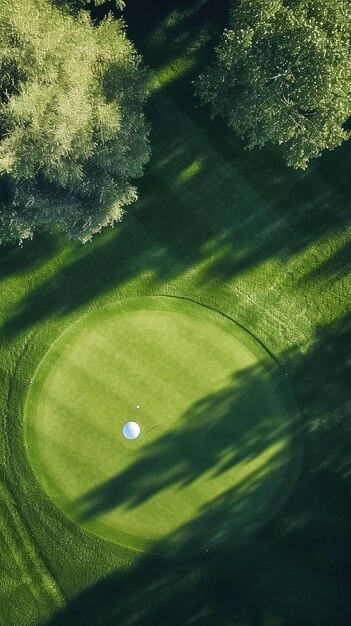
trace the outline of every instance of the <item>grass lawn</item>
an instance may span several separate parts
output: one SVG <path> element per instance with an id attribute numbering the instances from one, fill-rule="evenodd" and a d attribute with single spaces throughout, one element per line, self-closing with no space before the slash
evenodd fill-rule
<path id="1" fill-rule="evenodd" d="M 113 541 L 139 549 L 153 549 L 182 540 L 182 527 L 198 516 L 211 501 L 230 494 L 237 510 L 228 528 L 226 516 L 215 529 L 202 529 L 201 538 L 208 532 L 207 546 L 214 547 L 229 541 L 229 531 L 236 543 L 275 512 L 296 475 L 301 450 L 296 440 L 300 425 L 280 370 L 257 341 L 234 322 L 214 311 L 180 298 L 141 297 L 123 299 L 70 326 L 54 343 L 40 365 L 31 385 L 26 405 L 26 444 L 35 473 L 50 497 L 63 511 L 95 533 Z M 141 435 L 137 441 L 127 441 L 122 434 L 122 426 L 131 418 L 139 420 Z M 194 538 L 194 552 L 206 549 Z"/>
<path id="2" fill-rule="evenodd" d="M 350 149 L 347 145 L 313 162 L 305 173 L 286 169 L 276 150 L 246 152 L 221 121 L 210 122 L 208 110 L 196 108 L 191 85 L 225 21 L 225 13 L 212 2 L 139 3 L 129 0 L 125 12 L 131 36 L 149 64 L 156 69 L 148 114 L 152 124 L 152 158 L 139 185 L 139 201 L 129 208 L 121 224 L 96 236 L 91 244 L 78 245 L 61 236 L 41 235 L 23 245 L 0 249 L 1 489 L 0 623 L 7 626 L 118 625 L 319 626 L 350 626 L 350 482 L 351 254 Z M 149 443 L 121 441 L 119 422 L 111 440 L 114 410 L 133 419 L 137 403 L 145 410 L 145 424 L 161 423 Z M 122 538 L 136 513 L 142 513 L 149 534 L 137 531 L 131 540 L 115 543 L 97 535 L 111 523 Z M 133 326 L 139 317 L 126 303 L 177 296 L 177 306 L 165 312 L 145 305 L 142 325 Z M 145 359 L 167 348 L 167 356 L 149 366 L 150 385 L 141 376 L 132 339 L 135 331 Z M 116 444 L 116 455 L 106 471 L 89 458 Z M 157 515 L 166 524 L 159 536 L 151 535 L 152 501 L 166 509 Z M 136 537 L 158 543 L 144 554 L 136 549 Z M 99 348 L 94 356 L 87 329 L 98 335 Z M 99 429 L 94 421 L 102 401 L 112 419 L 99 414 Z M 155 340 L 148 353 L 143 323 Z M 120 371 L 118 395 L 111 358 Z M 178 409 L 173 413 L 164 399 L 169 393 Z M 208 477 L 213 477 L 213 491 L 201 489 Z M 195 432 L 200 446 L 194 450 L 188 440 Z M 132 499 L 121 481 L 124 477 L 133 487 Z M 219 532 L 218 540 L 208 546 L 208 537 Z M 78 485 L 74 470 L 81 468 L 82 482 Z M 240 417 L 232 420 L 234 407 L 240 407 Z M 110 317 L 113 306 L 125 313 Z M 178 505 L 186 492 L 186 511 Z M 75 416 L 69 423 L 68 403 Z M 112 351 L 116 340 L 122 351 Z M 133 377 L 140 380 L 134 391 Z"/>

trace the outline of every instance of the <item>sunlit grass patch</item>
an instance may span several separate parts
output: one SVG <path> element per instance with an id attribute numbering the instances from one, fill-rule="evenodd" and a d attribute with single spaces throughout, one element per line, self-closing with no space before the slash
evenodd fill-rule
<path id="1" fill-rule="evenodd" d="M 176 59 L 160 69 L 154 72 L 149 82 L 149 91 L 152 92 L 157 91 L 183 76 L 192 69 L 196 64 L 196 58 L 185 56 Z"/>
<path id="2" fill-rule="evenodd" d="M 171 11 L 173 12 L 169 13 L 165 20 L 164 25 L 165 23 L 165 27 L 169 29 L 174 27 L 183 19 L 184 19 L 183 13 L 179 11 Z"/>
<path id="3" fill-rule="evenodd" d="M 193 177 L 201 171 L 203 164 L 203 158 L 199 157 L 198 157 L 188 166 L 181 171 L 179 175 L 179 179 L 181 182 L 185 182 Z"/>

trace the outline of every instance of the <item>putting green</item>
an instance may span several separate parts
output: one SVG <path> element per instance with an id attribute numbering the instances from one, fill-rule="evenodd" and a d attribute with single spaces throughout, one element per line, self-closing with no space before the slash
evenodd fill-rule
<path id="1" fill-rule="evenodd" d="M 154 544 L 178 542 L 190 532 L 202 542 L 215 543 L 230 533 L 239 538 L 264 521 L 276 510 L 292 480 L 297 462 L 295 439 L 296 427 L 295 415 L 279 369 L 265 350 L 251 335 L 220 313 L 184 299 L 160 296 L 127 299 L 88 315 L 69 327 L 53 344 L 38 368 L 28 394 L 25 411 L 25 438 L 30 461 L 40 483 L 54 503 L 71 518 L 96 534 L 125 545 L 146 549 Z M 131 419 L 140 425 L 141 433 L 137 440 L 126 440 L 122 434 L 122 426 Z"/>

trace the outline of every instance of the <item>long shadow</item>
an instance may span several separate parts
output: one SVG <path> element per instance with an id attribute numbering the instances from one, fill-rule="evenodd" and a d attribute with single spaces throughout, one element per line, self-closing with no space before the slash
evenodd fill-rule
<path id="1" fill-rule="evenodd" d="M 270 258 L 291 258 L 320 239 L 332 229 L 348 229 L 351 218 L 350 196 L 346 184 L 351 158 L 344 146 L 314 162 L 306 172 L 295 172 L 287 169 L 274 149 L 246 153 L 221 120 L 210 122 L 207 109 L 194 108 L 195 101 L 189 74 L 185 80 L 156 92 L 150 104 L 152 127 L 153 157 L 140 184 L 140 201 L 128 210 L 124 222 L 113 231 L 100 233 L 79 255 L 75 255 L 25 297 L 2 330 L 2 339 L 7 338 L 55 314 L 65 313 L 84 306 L 101 295 L 122 286 L 127 282 L 148 275 L 143 284 L 157 291 L 165 282 L 180 276 L 191 267 L 195 269 L 208 259 L 209 249 L 213 258 L 207 265 L 203 280 L 213 278 L 225 282 L 253 269 Z M 183 44 L 177 29 L 193 34 L 207 21 L 215 5 L 206 2 L 190 15 L 195 24 L 192 32 L 187 20 L 171 25 L 170 31 L 174 33 L 174 50 L 181 51 Z M 315 272 L 314 281 L 327 272 L 330 277 L 340 275 L 340 265 L 349 254 L 346 246 L 342 254 Z M 162 50 L 167 49 L 167 40 L 162 39 L 152 52 L 146 36 L 142 43 L 151 56 L 155 53 L 163 60 Z M 21 255 L 11 250 L 4 261 L 4 273 L 16 267 Z M 26 244 L 27 257 L 34 257 L 36 241 Z M 191 75 L 196 76 L 203 60 L 199 57 Z M 129 19 L 135 25 L 141 16 L 137 10 L 132 20 L 132 10 Z"/>
<path id="2" fill-rule="evenodd" d="M 173 486 L 181 489 L 196 481 L 209 471 L 214 479 L 244 462 L 252 462 L 253 466 L 246 478 L 246 484 L 240 483 L 225 496 L 233 502 L 230 529 L 232 533 L 243 526 L 242 520 L 246 519 L 247 531 L 261 513 L 260 508 L 269 501 L 275 488 L 275 480 L 271 486 L 272 475 L 279 470 L 279 480 L 291 479 L 284 474 L 292 472 L 292 464 L 298 465 L 297 446 L 293 440 L 299 437 L 299 420 L 294 421 L 293 408 L 278 402 L 270 396 L 270 384 L 275 385 L 274 372 L 263 366 L 256 366 L 235 374 L 230 385 L 216 393 L 202 399 L 189 408 L 180 419 L 181 428 L 161 436 L 143 448 L 143 452 L 134 463 L 105 483 L 98 486 L 81 498 L 77 504 L 81 511 L 80 519 L 85 520 L 97 517 L 122 505 L 131 509 L 140 505 L 162 491 Z M 256 511 L 249 508 L 250 496 L 260 487 L 260 477 L 264 485 L 262 495 L 256 498 Z M 259 463 L 260 459 L 272 446 L 276 446 L 270 458 Z"/>
<path id="3" fill-rule="evenodd" d="M 328 259 L 324 260 L 321 264 L 307 274 L 304 278 L 304 282 L 308 282 L 335 280 L 339 280 L 350 275 L 351 269 L 351 239 L 345 242 L 342 247 L 338 249 L 335 253 L 330 255 Z"/>
<path id="4" fill-rule="evenodd" d="M 157 0 L 151 3 L 142 3 L 138 0 L 128 0 L 123 14 L 128 26 L 128 32 L 132 39 L 141 42 L 142 51 L 146 58 L 147 62 L 160 60 L 147 43 L 147 38 L 151 36 L 151 41 L 167 36 L 167 42 L 173 48 L 178 44 L 185 45 L 184 37 L 188 40 L 192 30 L 205 22 L 211 22 L 212 27 L 219 34 L 227 24 L 228 18 L 229 6 L 226 0 Z"/>
<path id="5" fill-rule="evenodd" d="M 33 242 L 24 242 L 23 246 L 4 245 L 0 247 L 0 281 L 11 276 L 31 271 L 36 269 L 57 252 L 59 243 L 53 235 L 42 234 L 38 234 Z"/>
<path id="6" fill-rule="evenodd" d="M 351 218 L 349 195 L 344 180 L 336 178 L 334 186 L 329 187 L 330 180 L 325 176 L 323 158 L 319 161 L 312 176 L 284 171 L 273 189 L 265 167 L 261 167 L 262 154 L 243 156 L 240 168 L 235 161 L 242 152 L 232 144 L 232 159 L 223 147 L 227 133 L 223 127 L 216 140 L 210 131 L 203 136 L 203 127 L 178 109 L 172 96 L 164 94 L 151 105 L 155 140 L 152 160 L 140 187 L 140 201 L 128 211 L 123 223 L 113 231 L 102 233 L 83 249 L 82 253 L 29 293 L 12 315 L 3 329 L 3 337 L 10 336 L 57 313 L 70 311 L 81 307 L 103 294 L 145 274 L 153 290 L 159 289 L 165 282 L 182 275 L 190 267 L 197 267 L 208 258 L 208 243 L 214 258 L 206 266 L 206 281 L 210 277 L 227 281 L 271 258 L 291 258 L 330 231 L 330 227 L 342 229 L 347 228 Z M 181 180 L 182 171 L 200 155 L 203 159 L 198 172 L 189 180 Z M 253 161 L 261 171 L 261 180 L 257 174 L 250 185 L 245 167 Z M 325 158 L 336 168 L 340 158 L 336 154 Z M 339 270 L 328 265 L 331 277 Z M 348 163 L 346 157 L 339 162 L 344 169 Z M 170 111 L 174 127 L 169 127 Z"/>
<path id="7" fill-rule="evenodd" d="M 304 250 L 330 232 L 349 230 L 351 221 L 351 200 L 348 191 L 348 175 L 351 165 L 351 154 L 347 144 L 311 163 L 307 171 L 303 172 L 288 169 L 280 158 L 277 149 L 267 148 L 250 152 L 244 151 L 242 143 L 229 133 L 223 120 L 217 119 L 209 125 L 201 109 L 192 110 L 187 106 L 188 114 L 202 126 L 208 145 L 213 151 L 213 158 L 209 155 L 208 166 L 200 183 L 201 177 L 198 178 L 199 187 L 213 167 L 222 159 L 233 178 L 233 188 L 226 198 L 226 207 L 221 206 L 221 180 L 219 176 L 216 196 L 209 191 L 208 203 L 203 208 L 207 217 L 219 210 L 224 217 L 223 230 L 226 234 L 224 243 L 228 248 L 228 252 L 218 256 L 218 260 L 210 268 L 211 275 L 227 280 L 239 273 L 246 271 L 273 257 L 290 258 Z M 326 261 L 322 269 L 314 273 L 310 278 L 317 279 L 327 272 L 331 278 L 340 271 L 340 264 L 346 260 L 348 267 L 350 262 L 350 251 L 345 247 L 344 252 L 334 260 Z M 256 192 L 256 196 L 245 202 L 240 198 L 239 187 Z M 184 102 L 175 95 L 176 106 L 184 110 Z M 227 219 L 228 207 L 233 213 L 232 225 Z M 237 247 L 243 247 L 243 254 L 237 255 Z"/>
<path id="8" fill-rule="evenodd" d="M 216 259 L 207 267 L 208 275 L 226 281 L 272 258 L 290 259 L 333 232 L 349 232 L 351 220 L 351 202 L 347 183 L 351 162 L 351 155 L 348 144 L 310 163 L 309 170 L 303 172 L 288 169 L 282 161 L 277 149 L 270 148 L 248 152 L 243 150 L 242 142 L 229 132 L 224 121 L 217 119 L 208 124 L 208 112 L 200 108 L 194 108 L 194 100 L 189 90 L 177 88 L 172 91 L 173 120 L 178 132 L 183 124 L 192 135 L 194 141 L 188 148 L 189 162 L 193 152 L 204 155 L 203 167 L 196 177 L 183 183 L 177 190 L 180 198 L 198 198 L 198 210 L 193 199 L 192 212 L 202 216 L 204 227 L 212 226 L 212 238 L 218 240 L 211 251 L 217 250 Z M 349 244 L 311 273 L 311 279 L 319 279 L 326 275 L 330 278 L 340 276 L 342 263 L 345 273 L 350 263 Z M 176 155 L 164 165 L 164 175 L 171 181 L 171 172 L 177 159 Z M 201 128 L 202 140 L 197 142 L 192 132 L 193 128 Z M 159 107 L 159 118 L 162 119 L 162 107 Z"/>
<path id="9" fill-rule="evenodd" d="M 224 533 L 223 544 L 209 545 L 208 538 L 219 526 L 219 520 L 228 520 L 229 526 L 236 513 L 235 499 L 231 493 L 225 494 L 179 531 L 182 541 L 177 555 L 172 558 L 160 558 L 147 554 L 129 571 L 112 574 L 71 601 L 67 607 L 53 617 L 49 626 L 76 625 L 126 626 L 130 624 L 153 626 L 164 623 L 178 625 L 197 624 L 227 626 L 350 626 L 351 620 L 349 593 L 351 578 L 349 564 L 351 555 L 350 478 L 350 399 L 351 314 L 335 324 L 320 329 L 314 346 L 307 355 L 289 355 L 296 360 L 292 378 L 303 406 L 307 444 L 307 450 L 300 478 L 284 507 L 266 527 L 238 545 L 230 533 Z M 196 557 L 192 552 L 192 545 L 200 538 L 209 549 Z M 325 404 L 329 407 L 329 418 L 325 420 L 320 411 Z"/>
<path id="10" fill-rule="evenodd" d="M 123 224 L 117 227 L 114 233 L 109 233 L 86 247 L 81 254 L 70 263 L 65 265 L 29 293 L 13 312 L 12 316 L 2 328 L 2 339 L 14 336 L 17 332 L 33 325 L 57 313 L 67 313 L 83 306 L 103 294 L 145 274 L 149 275 L 147 286 L 151 283 L 151 289 L 156 289 L 165 281 L 183 271 L 190 265 L 199 262 L 203 257 L 203 252 L 193 245 L 194 233 L 190 232 L 189 217 L 186 210 L 170 192 L 164 200 L 162 193 L 164 186 L 160 180 L 157 184 L 159 195 L 156 204 L 152 190 L 147 201 L 130 210 Z M 160 210 L 159 204 L 164 204 L 164 211 Z M 170 228 L 170 216 L 174 224 Z M 203 230 L 201 236 L 206 237 Z"/>
<path id="11" fill-rule="evenodd" d="M 172 276 L 202 256 L 195 245 L 189 229 L 196 227 L 196 222 L 189 217 L 189 208 L 186 204 L 182 205 L 178 197 L 168 188 L 167 181 L 161 180 L 151 164 L 140 189 L 140 201 L 129 209 L 123 225 L 116 227 L 117 234 L 103 232 L 94 239 L 93 243 L 87 244 L 83 253 L 71 255 L 71 264 L 61 265 L 56 274 L 40 284 L 20 303 L 3 330 L 3 337 L 10 336 L 54 314 L 64 313 L 81 306 L 95 298 L 99 295 L 148 270 L 157 274 L 159 271 L 163 278 Z M 3 269 L 7 275 L 11 272 L 11 268 L 22 264 L 23 255 L 16 245 L 5 250 Z M 197 14 L 208 1 L 195 2 L 193 7 L 188 8 L 187 14 L 196 24 L 196 28 L 201 28 L 201 19 Z M 24 243 L 28 258 L 38 256 L 36 241 L 41 239 L 38 234 L 35 241 Z M 175 34 L 173 57 L 182 45 Z M 157 110 L 154 114 L 155 137 L 157 130 Z M 143 37 L 148 30 L 147 21 L 143 26 Z M 170 50 L 169 42 L 162 40 L 166 50 Z M 204 230 L 200 237 L 205 240 L 208 233 Z M 166 54 L 157 55 L 164 63 Z M 157 170 L 157 157 L 152 160 Z M 159 6 L 155 14 L 160 17 Z M 165 3 L 162 10 L 169 10 Z M 139 25 L 140 12 L 137 12 Z M 201 53 L 201 44 L 197 50 Z M 191 29 L 188 32 L 191 37 Z"/>

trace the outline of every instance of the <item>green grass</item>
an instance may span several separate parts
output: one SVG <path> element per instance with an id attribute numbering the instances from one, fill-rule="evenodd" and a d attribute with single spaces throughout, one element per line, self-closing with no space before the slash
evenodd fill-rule
<path id="1" fill-rule="evenodd" d="M 350 480 L 350 362 L 351 329 L 350 232 L 351 212 L 349 188 L 350 152 L 348 144 L 316 161 L 304 173 L 287 170 L 275 150 L 246 152 L 220 121 L 211 122 L 207 110 L 194 108 L 191 82 L 218 35 L 217 8 L 207 2 L 193 15 L 183 2 L 136 5 L 129 1 L 126 10 L 130 31 L 147 62 L 158 70 L 177 58 L 195 58 L 193 68 L 153 92 L 148 113 L 152 123 L 153 157 L 139 186 L 140 201 L 129 209 L 122 224 L 97 236 L 91 244 L 80 246 L 58 236 L 39 236 L 23 245 L 0 249 L 1 306 L 0 387 L 1 417 L 1 527 L 0 622 L 9 626 L 75 624 L 96 625 L 216 624 L 224 626 L 347 626 L 349 586 Z M 104 306 L 131 297 L 161 294 L 191 298 L 227 314 L 253 333 L 279 361 L 301 414 L 301 430 L 296 441 L 304 440 L 304 456 L 295 485 L 277 514 L 246 541 L 223 541 L 222 547 L 197 556 L 190 552 L 195 540 L 206 546 L 209 529 L 219 528 L 225 519 L 229 528 L 238 511 L 231 491 L 215 498 L 181 528 L 182 542 L 173 558 L 141 554 L 85 532 L 54 506 L 41 487 L 30 466 L 22 425 L 30 381 L 51 345 L 73 321 L 79 324 L 84 314 L 98 315 Z M 210 411 L 222 416 L 231 397 L 214 393 L 207 399 Z M 248 381 L 255 381 L 255 368 L 246 374 Z M 190 482 L 194 466 L 185 467 Z M 156 464 L 150 482 L 160 475 Z M 166 17 L 177 8 L 177 20 Z M 202 163 L 200 167 L 185 172 L 194 163 Z M 251 398 L 252 382 L 245 393 Z"/>
<path id="2" fill-rule="evenodd" d="M 93 532 L 123 545 L 152 550 L 162 540 L 168 542 L 181 541 L 182 527 L 201 514 L 201 509 L 230 490 L 238 511 L 229 528 L 233 539 L 237 542 L 275 513 L 295 475 L 300 455 L 294 440 L 299 426 L 279 370 L 262 346 L 234 322 L 209 309 L 179 298 L 151 297 L 123 300 L 73 324 L 54 343 L 40 365 L 31 385 L 26 405 L 26 441 L 32 465 L 41 484 L 58 507 Z M 121 432 L 123 424 L 131 418 L 138 420 L 142 431 L 138 441 L 125 441 Z M 209 532 L 207 544 L 212 547 L 229 540 L 225 517 L 215 533 Z M 198 545 L 194 539 L 194 551 L 204 551 L 204 546 Z"/>

